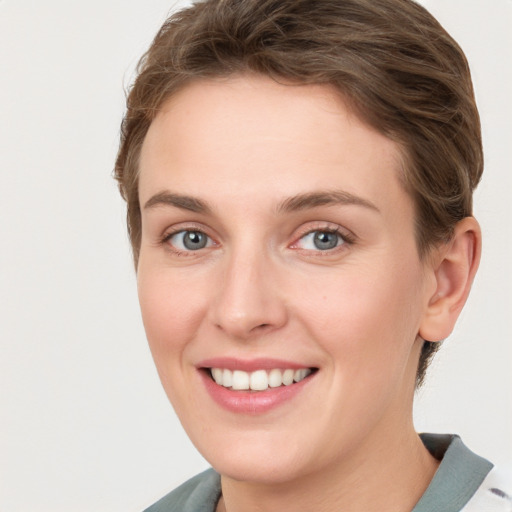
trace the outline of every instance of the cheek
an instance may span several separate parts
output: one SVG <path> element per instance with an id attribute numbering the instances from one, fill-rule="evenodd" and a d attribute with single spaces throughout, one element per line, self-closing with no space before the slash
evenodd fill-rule
<path id="1" fill-rule="evenodd" d="M 418 331 L 421 308 L 417 270 L 413 267 L 409 269 L 391 265 L 375 268 L 369 265 L 356 271 L 347 268 L 340 272 L 324 276 L 318 276 L 310 282 L 309 291 L 302 307 L 303 311 L 302 317 L 308 323 L 308 327 L 334 360 L 334 364 L 343 364 L 350 359 L 350 369 L 377 374 L 383 373 L 383 368 L 393 369 L 393 365 L 402 364 L 406 361 Z"/>
<path id="2" fill-rule="evenodd" d="M 191 283 L 182 277 L 169 273 L 146 270 L 142 267 L 138 274 L 138 292 L 144 326 L 149 344 L 155 361 L 158 367 L 161 358 L 181 352 L 193 336 L 203 315 L 204 305 L 200 300 L 205 297 L 205 290 L 199 289 L 202 283 L 198 282 Z"/>

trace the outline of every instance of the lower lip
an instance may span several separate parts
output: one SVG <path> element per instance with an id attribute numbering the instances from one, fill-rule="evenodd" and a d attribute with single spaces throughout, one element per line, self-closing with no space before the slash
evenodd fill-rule
<path id="1" fill-rule="evenodd" d="M 275 388 L 269 388 L 264 391 L 236 391 L 216 384 L 206 371 L 200 371 L 202 379 L 209 394 L 217 404 L 231 412 L 253 415 L 262 414 L 275 408 L 289 401 L 304 389 L 312 378 L 311 375 L 299 382 L 286 386 L 282 386 Z"/>

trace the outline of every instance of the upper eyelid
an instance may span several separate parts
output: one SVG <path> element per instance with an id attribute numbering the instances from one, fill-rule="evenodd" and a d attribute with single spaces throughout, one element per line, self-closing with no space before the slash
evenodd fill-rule
<path id="1" fill-rule="evenodd" d="M 183 228 L 167 229 L 157 242 L 157 246 L 163 247 L 168 252 L 181 257 L 197 257 L 204 253 L 203 251 L 211 249 L 214 247 L 219 245 L 218 242 L 203 229 L 197 229 L 193 227 Z M 175 236 L 186 232 L 201 232 L 208 238 L 211 243 L 211 245 L 194 250 L 177 247 L 170 241 Z"/>
<path id="2" fill-rule="evenodd" d="M 206 229 L 204 225 L 199 225 L 196 223 L 184 222 L 176 225 L 168 226 L 158 237 L 156 241 L 156 246 L 165 246 L 167 250 L 175 253 L 191 254 L 196 253 L 200 253 L 204 250 L 207 250 L 220 245 L 217 238 L 211 234 L 209 229 Z M 180 249 L 171 244 L 171 239 L 175 236 L 186 231 L 191 232 L 201 232 L 208 238 L 211 243 L 211 247 L 206 247 L 192 251 Z"/>
<path id="3" fill-rule="evenodd" d="M 303 237 L 311 233 L 319 231 L 329 232 L 338 234 L 345 240 L 352 242 L 357 238 L 355 234 L 350 230 L 339 224 L 331 222 L 323 221 L 318 221 L 320 222 L 306 223 L 295 231 L 296 234 L 293 235 L 294 241 L 293 243 L 295 243 Z"/>
<path id="4" fill-rule="evenodd" d="M 300 239 L 313 232 L 322 231 L 336 233 L 347 243 L 352 243 L 358 238 L 352 231 L 339 224 L 328 221 L 312 221 L 306 223 L 295 229 L 293 234 L 290 235 L 291 241 L 287 242 L 287 246 L 292 246 L 298 243 Z M 210 228 L 201 223 L 184 221 L 172 226 L 168 226 L 159 237 L 161 241 L 167 241 L 173 236 L 181 232 L 188 231 L 195 231 L 203 233 L 217 245 L 220 245 L 220 237 Z"/>
<path id="5" fill-rule="evenodd" d="M 172 236 L 181 232 L 188 231 L 205 233 L 204 234 L 211 238 L 215 238 L 211 234 L 211 230 L 204 226 L 204 225 L 192 222 L 185 222 L 170 226 L 169 226 L 163 230 L 162 234 L 162 238 Z"/>
<path id="6" fill-rule="evenodd" d="M 167 232 L 169 233 L 164 234 L 162 241 L 166 242 L 170 240 L 177 235 L 181 233 L 191 232 L 196 233 L 201 233 L 203 234 L 211 241 L 216 245 L 217 245 L 217 243 L 214 238 L 205 232 L 201 230 L 193 229 L 178 229 L 180 230 L 173 231 Z"/>
<path id="7" fill-rule="evenodd" d="M 341 240 L 342 243 L 331 249 L 327 249 L 323 251 L 319 249 L 317 250 L 313 250 L 313 252 L 329 252 L 335 250 L 343 245 L 352 243 L 352 241 L 349 237 L 338 230 L 334 229 L 314 229 L 308 231 L 298 238 L 291 245 L 292 249 L 296 247 L 300 249 L 297 245 L 306 237 L 316 232 L 324 232 L 332 234 L 336 234 Z M 308 250 L 307 248 L 302 250 Z"/>

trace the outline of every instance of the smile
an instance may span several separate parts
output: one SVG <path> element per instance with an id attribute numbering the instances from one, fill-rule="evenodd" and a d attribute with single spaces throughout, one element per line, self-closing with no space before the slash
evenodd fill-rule
<path id="1" fill-rule="evenodd" d="M 289 386 L 303 380 L 313 372 L 310 368 L 292 369 L 283 370 L 276 368 L 268 370 L 261 369 L 252 372 L 248 372 L 241 370 L 232 370 L 225 368 L 210 368 L 210 373 L 215 383 L 222 387 L 229 388 L 236 391 L 264 391 L 270 388 L 277 388 L 283 386 Z"/>
<path id="2" fill-rule="evenodd" d="M 201 361 L 197 364 L 198 374 L 202 381 L 207 394 L 222 408 L 232 413 L 252 416 L 266 413 L 293 401 L 297 395 L 305 396 L 319 373 L 319 367 L 313 366 L 309 367 L 303 363 L 270 358 L 257 358 L 249 360 L 227 357 L 217 357 Z"/>

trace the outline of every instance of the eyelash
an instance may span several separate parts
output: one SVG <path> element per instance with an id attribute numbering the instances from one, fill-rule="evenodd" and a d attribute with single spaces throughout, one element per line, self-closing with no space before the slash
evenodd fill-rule
<path id="1" fill-rule="evenodd" d="M 213 242 L 213 245 L 217 245 L 215 241 L 213 241 L 212 237 L 207 234 L 204 229 L 198 226 L 187 226 L 178 228 L 169 232 L 166 232 L 159 242 L 159 244 L 167 247 L 171 251 L 178 256 L 183 256 L 187 257 L 194 256 L 194 253 L 200 252 L 202 249 L 194 250 L 184 250 L 178 249 L 171 244 L 170 241 L 173 237 L 181 233 L 198 233 L 202 234 L 207 237 L 208 241 Z"/>
<path id="2" fill-rule="evenodd" d="M 355 244 L 355 237 L 345 232 L 341 232 L 339 227 L 326 227 L 319 227 L 305 231 L 290 245 L 291 248 L 303 251 L 317 253 L 320 255 L 329 255 L 341 250 L 343 246 Z M 172 252 L 178 256 L 190 257 L 201 251 L 203 248 L 195 250 L 184 250 L 178 249 L 170 244 L 170 240 L 175 236 L 181 233 L 193 232 L 200 233 L 207 237 L 209 242 L 213 242 L 212 246 L 219 245 L 206 233 L 203 228 L 194 226 L 188 226 L 186 227 L 181 227 L 166 233 L 164 235 L 159 242 L 160 245 L 164 245 L 169 248 Z M 320 233 L 335 234 L 338 238 L 340 243 L 333 248 L 322 250 L 301 249 L 298 245 L 301 240 L 314 233 Z"/>
<path id="3" fill-rule="evenodd" d="M 323 256 L 327 256 L 337 252 L 345 246 L 355 244 L 355 237 L 343 231 L 338 227 L 321 226 L 323 227 L 317 227 L 313 229 L 309 229 L 300 235 L 290 247 L 309 252 L 318 253 L 315 255 Z M 335 247 L 324 250 L 319 249 L 315 250 L 307 249 L 302 249 L 297 245 L 308 236 L 315 233 L 324 233 L 337 235 L 339 243 Z"/>

